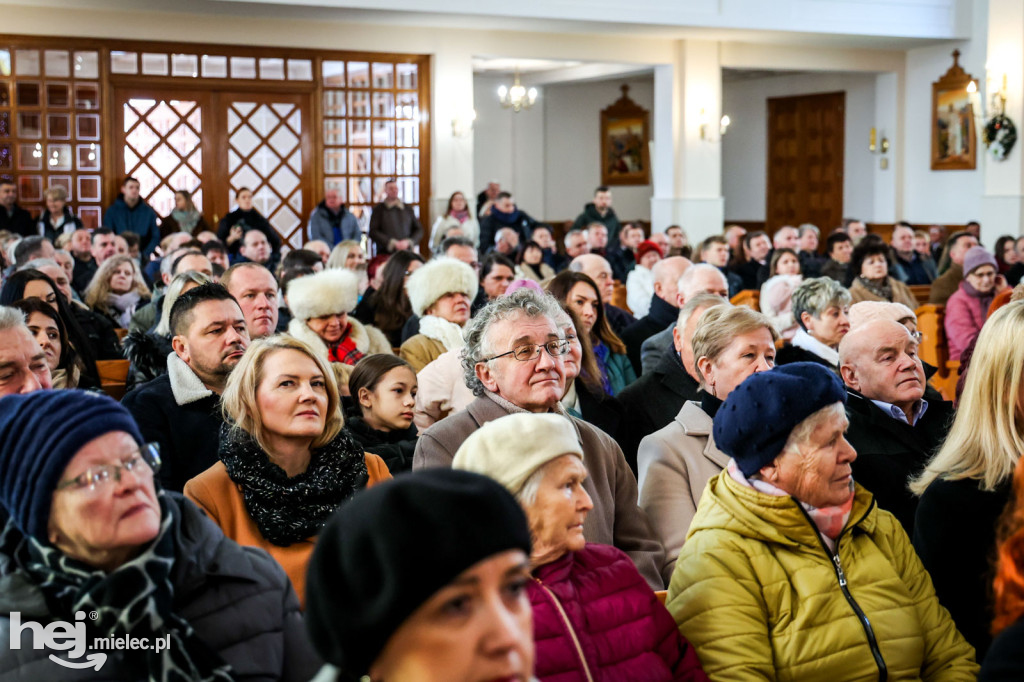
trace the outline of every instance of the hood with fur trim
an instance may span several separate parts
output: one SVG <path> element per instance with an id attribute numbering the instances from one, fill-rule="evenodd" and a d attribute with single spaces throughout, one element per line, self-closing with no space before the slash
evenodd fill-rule
<path id="1" fill-rule="evenodd" d="M 454 292 L 464 293 L 472 301 L 476 298 L 479 286 L 477 274 L 468 264 L 453 258 L 442 257 L 430 260 L 410 275 L 406 284 L 406 290 L 414 313 L 422 318 L 426 309 L 446 294 Z"/>
<path id="2" fill-rule="evenodd" d="M 385 336 L 377 328 L 370 325 L 364 325 L 350 315 L 349 320 L 351 327 L 350 335 L 358 350 L 365 354 L 394 354 Z M 293 318 L 287 327 L 287 333 L 292 336 L 309 344 L 317 354 L 326 359 L 328 355 L 328 348 L 324 341 L 302 321 Z"/>
<path id="3" fill-rule="evenodd" d="M 345 312 L 352 312 L 358 303 L 358 277 L 353 271 L 342 268 L 332 268 L 314 274 L 301 277 L 290 282 L 286 291 L 288 307 L 296 320 L 306 321 L 315 317 Z"/>

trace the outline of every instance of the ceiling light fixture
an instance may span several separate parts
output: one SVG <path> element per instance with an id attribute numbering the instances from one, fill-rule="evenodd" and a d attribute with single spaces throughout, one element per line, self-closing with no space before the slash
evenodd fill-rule
<path id="1" fill-rule="evenodd" d="M 498 91 L 499 100 L 503 107 L 507 108 L 511 108 L 517 113 L 524 109 L 527 109 L 533 106 L 537 99 L 538 93 L 537 89 L 532 87 L 528 90 L 521 84 L 518 67 L 515 72 L 513 85 L 509 88 L 504 85 L 499 86 Z"/>

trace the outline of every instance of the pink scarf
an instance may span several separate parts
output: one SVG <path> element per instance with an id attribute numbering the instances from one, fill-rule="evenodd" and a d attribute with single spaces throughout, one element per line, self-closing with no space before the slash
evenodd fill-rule
<path id="1" fill-rule="evenodd" d="M 846 524 L 851 512 L 854 499 L 854 485 L 851 479 L 850 486 L 850 493 L 848 499 L 840 505 L 821 508 L 816 508 L 803 502 L 796 500 L 807 513 L 815 525 L 823 540 L 832 552 L 836 551 L 835 543 Z M 726 469 L 732 479 L 743 486 L 754 489 L 767 495 L 785 497 L 791 495 L 768 482 L 757 479 L 749 479 L 739 470 L 735 460 L 730 459 Z"/>
<path id="2" fill-rule="evenodd" d="M 459 211 L 452 210 L 449 215 L 457 219 L 459 223 L 464 223 L 468 219 L 469 215 L 468 209 Z"/>

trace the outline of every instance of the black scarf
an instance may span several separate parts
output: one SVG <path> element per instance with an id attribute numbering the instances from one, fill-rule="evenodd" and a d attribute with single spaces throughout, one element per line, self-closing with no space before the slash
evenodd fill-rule
<path id="1" fill-rule="evenodd" d="M 890 302 L 893 302 L 893 292 L 890 280 L 888 277 L 880 281 L 870 280 L 863 277 L 856 277 L 857 281 L 872 294 Z"/>
<path id="2" fill-rule="evenodd" d="M 713 419 L 716 415 L 718 410 L 722 405 L 723 401 L 707 392 L 702 390 L 700 393 L 700 405 L 704 412 Z"/>
<path id="3" fill-rule="evenodd" d="M 232 481 L 241 487 L 245 506 L 264 538 L 277 546 L 288 546 L 318 534 L 332 512 L 355 492 L 365 487 L 368 475 L 363 452 L 350 436 L 343 431 L 324 447 L 313 450 L 307 471 L 289 479 L 283 469 L 272 463 L 266 453 L 251 435 L 226 423 L 221 429 L 219 455 Z"/>
<path id="4" fill-rule="evenodd" d="M 190 624 L 173 612 L 174 588 L 170 578 L 177 551 L 175 540 L 180 513 L 175 503 L 161 492 L 158 497 L 162 518 L 159 534 L 140 555 L 107 574 L 69 557 L 50 545 L 23 535 L 10 520 L 0 535 L 0 546 L 33 585 L 41 591 L 52 615 L 71 622 L 76 612 L 95 613 L 97 617 L 84 620 L 89 638 L 146 637 L 151 642 L 170 635 L 170 647 L 159 653 L 154 650 L 124 650 L 125 662 L 136 675 L 155 682 L 230 681 L 234 679 L 232 669 L 196 635 Z"/>

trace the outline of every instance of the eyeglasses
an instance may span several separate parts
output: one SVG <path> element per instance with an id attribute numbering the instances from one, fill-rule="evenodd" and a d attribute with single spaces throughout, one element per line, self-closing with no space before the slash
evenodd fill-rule
<path id="1" fill-rule="evenodd" d="M 545 349 L 551 357 L 559 357 L 568 353 L 569 349 L 569 341 L 564 339 L 550 341 L 543 344 L 524 344 L 504 353 L 487 358 L 482 359 L 481 362 L 488 362 L 511 354 L 517 361 L 524 362 L 533 360 L 540 357 L 541 349 Z"/>
<path id="2" fill-rule="evenodd" d="M 915 331 L 910 333 L 911 336 L 917 344 L 921 343 L 923 339 L 923 333 L 919 331 Z"/>
<path id="3" fill-rule="evenodd" d="M 95 494 L 109 489 L 112 482 L 120 482 L 123 470 L 130 472 L 140 479 L 152 479 L 153 475 L 160 469 L 161 461 L 159 443 L 147 443 L 142 445 L 140 449 L 117 464 L 102 465 L 91 467 L 77 477 L 59 483 L 56 487 L 57 491 L 68 489 L 80 490 Z"/>

